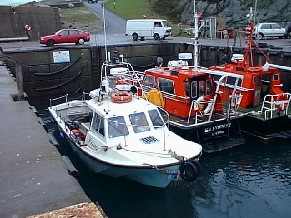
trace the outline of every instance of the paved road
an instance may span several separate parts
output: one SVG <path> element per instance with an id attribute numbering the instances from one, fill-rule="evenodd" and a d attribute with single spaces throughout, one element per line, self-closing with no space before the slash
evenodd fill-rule
<path id="1" fill-rule="evenodd" d="M 105 19 L 106 27 L 106 38 L 104 35 L 104 31 L 102 30 L 96 32 L 91 34 L 90 42 L 84 44 L 83 46 L 87 46 L 104 45 L 119 45 L 123 44 L 132 45 L 152 43 L 165 43 L 169 42 L 174 43 L 193 43 L 193 39 L 184 37 L 168 37 L 166 40 L 156 41 L 151 38 L 146 38 L 146 41 L 141 41 L 133 42 L 131 36 L 125 36 L 125 32 L 126 20 L 123 18 L 105 9 L 104 10 Z M 26 42 L 16 42 L 0 43 L 0 47 L 2 47 L 4 51 L 10 52 L 9 51 L 13 52 L 19 50 L 24 50 L 47 49 L 46 45 L 40 45 L 38 41 L 28 41 Z M 202 45 L 213 46 L 226 47 L 230 46 L 239 47 L 246 47 L 246 38 L 237 39 L 234 43 L 234 39 L 226 40 L 228 39 L 207 39 L 199 39 L 199 44 Z M 291 52 L 291 39 L 285 39 L 271 38 L 273 39 L 260 40 L 261 43 L 265 43 L 273 50 L 281 50 L 287 52 Z M 103 19 L 103 14 L 102 1 L 99 0 L 98 3 L 91 3 L 83 2 L 88 7 L 101 18 Z M 59 47 L 67 44 L 63 44 L 61 45 L 55 45 L 55 47 Z M 72 44 L 68 44 L 71 46 L 77 46 Z"/>
<path id="2" fill-rule="evenodd" d="M 102 2 L 104 1 L 98 1 L 98 3 L 90 3 L 84 2 L 85 5 L 95 13 L 102 19 L 105 18 L 106 28 L 106 34 L 125 34 L 125 29 L 127 20 L 105 9 L 103 11 Z M 97 32 L 100 33 L 104 31 L 102 30 L 100 31 Z"/>

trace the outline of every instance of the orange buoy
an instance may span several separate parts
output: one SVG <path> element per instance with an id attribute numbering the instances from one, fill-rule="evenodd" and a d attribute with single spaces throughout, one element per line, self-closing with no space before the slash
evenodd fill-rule
<path id="1" fill-rule="evenodd" d="M 129 92 L 125 91 L 118 91 L 120 92 L 116 92 L 111 95 L 111 98 L 113 102 L 118 103 L 126 103 L 132 101 L 132 96 Z"/>

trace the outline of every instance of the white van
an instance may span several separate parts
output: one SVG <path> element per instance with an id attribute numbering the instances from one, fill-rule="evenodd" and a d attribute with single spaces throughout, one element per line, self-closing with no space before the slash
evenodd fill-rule
<path id="1" fill-rule="evenodd" d="M 126 26 L 126 34 L 124 35 L 128 36 L 128 35 L 132 36 L 134 41 L 136 41 L 140 38 L 142 41 L 146 37 L 154 37 L 155 40 L 165 39 L 167 37 L 171 35 L 172 28 L 170 27 L 168 22 L 167 20 L 157 19 L 134 19 L 132 20 L 128 20 Z"/>

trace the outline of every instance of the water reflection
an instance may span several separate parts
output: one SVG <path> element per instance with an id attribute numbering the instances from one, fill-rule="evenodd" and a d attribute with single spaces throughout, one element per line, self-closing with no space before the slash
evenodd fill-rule
<path id="1" fill-rule="evenodd" d="M 201 158 L 201 163 L 204 167 L 203 175 L 199 184 L 193 184 L 192 189 L 192 196 L 196 200 L 192 202 L 198 217 L 275 217 L 288 217 L 291 212 L 291 180 L 290 163 L 291 165 L 290 147 L 286 141 L 285 142 L 273 143 L 266 145 L 253 142 L 248 142 L 245 146 L 225 152 L 219 154 L 205 155 Z"/>
<path id="2" fill-rule="evenodd" d="M 39 100 L 31 104 L 36 106 L 50 129 L 54 131 L 60 143 L 59 151 L 63 155 L 68 155 L 80 173 L 78 179 L 79 183 L 92 201 L 99 203 L 109 217 L 120 218 L 127 217 L 165 217 L 174 218 L 181 217 L 185 218 L 200 217 L 216 217 L 214 218 L 237 217 L 247 218 L 254 217 L 280 217 L 284 218 L 290 217 L 291 211 L 291 152 L 290 143 L 286 141 L 274 142 L 268 144 L 264 144 L 253 141 L 248 141 L 245 145 L 221 152 L 210 154 L 204 154 L 201 158 L 200 162 L 203 168 L 203 172 L 201 177 L 191 184 L 179 183 L 181 184 L 174 184 L 165 189 L 160 189 L 144 186 L 127 179 L 116 179 L 91 172 L 68 147 L 68 143 L 59 137 L 54 125 L 50 125 L 50 117 L 45 109 L 48 105 L 48 101 L 44 102 Z"/>

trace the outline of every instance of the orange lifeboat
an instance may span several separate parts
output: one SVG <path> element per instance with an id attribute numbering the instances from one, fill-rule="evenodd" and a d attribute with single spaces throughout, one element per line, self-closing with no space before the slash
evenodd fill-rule
<path id="1" fill-rule="evenodd" d="M 129 92 L 125 91 L 118 91 L 120 92 L 116 92 L 111 95 L 111 98 L 114 103 L 124 103 L 131 102 L 132 100 L 132 96 Z"/>

